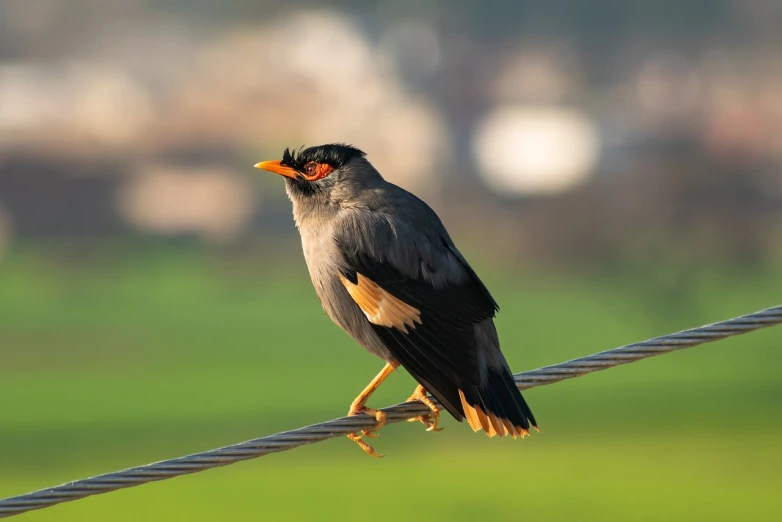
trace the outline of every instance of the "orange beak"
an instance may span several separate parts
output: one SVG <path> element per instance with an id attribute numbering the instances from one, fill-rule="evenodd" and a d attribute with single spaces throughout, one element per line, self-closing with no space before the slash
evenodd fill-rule
<path id="1" fill-rule="evenodd" d="M 294 179 L 298 179 L 299 175 L 295 170 L 289 167 L 281 165 L 281 161 L 266 161 L 258 163 L 253 167 L 275 173 L 280 175 Z"/>

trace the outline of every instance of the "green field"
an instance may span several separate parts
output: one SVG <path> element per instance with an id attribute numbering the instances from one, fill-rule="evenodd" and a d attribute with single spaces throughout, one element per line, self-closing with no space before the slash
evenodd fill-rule
<path id="1" fill-rule="evenodd" d="M 441 433 L 426 433 L 422 425 L 402 423 L 387 427 L 373 444 L 386 458 L 368 458 L 346 439 L 338 439 L 240 464 L 69 503 L 24 515 L 20 520 L 400 520 L 408 518 L 431 520 L 782 520 L 782 326 L 526 392 L 542 430 L 523 441 L 489 439 L 448 418 Z M 221 446 L 343 415 L 352 399 L 383 365 L 331 324 L 319 307 L 299 255 L 259 264 L 253 260 L 192 252 L 123 253 L 98 259 L 50 255 L 31 248 L 0 262 L 0 498 L 84 477 Z M 613 280 L 527 272 L 525 276 L 495 273 L 486 278 L 502 308 L 497 327 L 513 371 L 525 370 L 782 303 L 782 277 L 734 270 L 701 274 L 687 306 L 671 307 Z M 408 397 L 415 383 L 400 371 L 379 390 L 371 404 L 382 407 Z"/>

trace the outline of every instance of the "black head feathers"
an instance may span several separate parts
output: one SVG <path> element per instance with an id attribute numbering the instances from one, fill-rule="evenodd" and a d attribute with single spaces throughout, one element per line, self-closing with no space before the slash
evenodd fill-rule
<path id="1" fill-rule="evenodd" d="M 365 153 L 359 149 L 350 145 L 336 143 L 311 147 L 297 151 L 290 151 L 287 147 L 284 152 L 281 165 L 289 167 L 301 172 L 305 165 L 311 162 L 326 164 L 337 170 L 353 159 L 365 156 Z"/>

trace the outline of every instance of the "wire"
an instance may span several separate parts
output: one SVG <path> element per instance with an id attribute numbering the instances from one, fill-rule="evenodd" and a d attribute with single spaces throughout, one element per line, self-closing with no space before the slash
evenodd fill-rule
<path id="1" fill-rule="evenodd" d="M 373 427 L 377 421 L 366 414 L 333 420 L 204 452 L 75 481 L 54 487 L 0 500 L 0 518 L 7 517 L 90 496 L 201 471 L 271 454 L 318 442 Z M 552 383 L 673 351 L 686 348 L 782 323 L 782 305 L 762 311 L 629 345 L 515 375 L 515 381 L 520 390 Z M 398 422 L 429 413 L 429 408 L 417 402 L 399 404 L 383 409 L 388 415 L 387 423 Z"/>

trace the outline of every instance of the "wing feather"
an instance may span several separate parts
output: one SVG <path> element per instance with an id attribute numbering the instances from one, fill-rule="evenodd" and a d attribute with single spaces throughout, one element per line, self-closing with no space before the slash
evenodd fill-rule
<path id="1" fill-rule="evenodd" d="M 397 360 L 458 419 L 464 418 L 460 390 L 478 385 L 481 379 L 481 363 L 474 325 L 495 316 L 497 304 L 452 243 L 444 229 L 411 229 L 387 219 L 369 216 L 361 224 L 349 223 L 336 229 L 344 231 L 335 239 L 343 256 L 339 277 L 353 299 L 360 308 L 378 336 Z M 490 431 L 505 432 L 502 425 L 496 425 L 478 415 L 478 421 Z"/>

